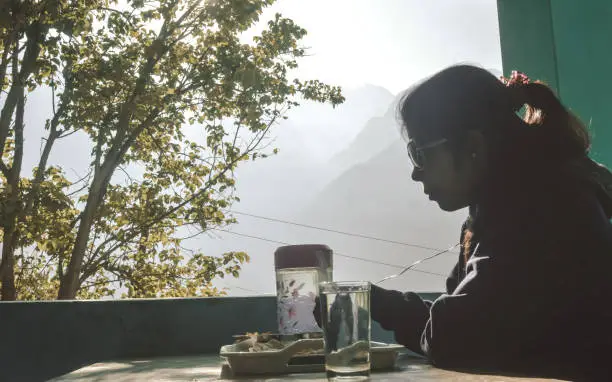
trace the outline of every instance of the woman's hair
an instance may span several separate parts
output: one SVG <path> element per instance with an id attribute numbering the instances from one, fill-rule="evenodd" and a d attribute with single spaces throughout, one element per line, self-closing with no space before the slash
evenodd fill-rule
<path id="1" fill-rule="evenodd" d="M 465 132 L 472 129 L 483 131 L 491 144 L 497 144 L 498 155 L 515 155 L 518 149 L 523 154 L 527 153 L 552 160 L 569 159 L 585 156 L 590 148 L 590 138 L 587 128 L 560 101 L 549 87 L 539 82 L 522 83 L 518 81 L 507 85 L 485 69 L 467 65 L 460 65 L 450 67 L 437 73 L 406 93 L 400 101 L 399 108 L 403 134 L 424 142 L 442 138 L 455 138 L 458 143 Z"/>
<path id="2" fill-rule="evenodd" d="M 504 177 L 508 168 L 523 170 L 538 162 L 553 163 L 560 165 L 578 159 L 586 159 L 590 146 L 590 137 L 586 126 L 564 106 L 549 87 L 540 82 L 510 81 L 506 84 L 484 69 L 467 65 L 451 66 L 434 75 L 407 92 L 401 100 L 399 106 L 403 135 L 425 143 L 443 138 L 450 139 L 451 149 L 458 150 L 465 132 L 474 129 L 482 131 L 490 146 L 492 170 Z M 462 245 L 465 262 L 471 254 L 475 221 L 471 215 L 467 222 Z"/>

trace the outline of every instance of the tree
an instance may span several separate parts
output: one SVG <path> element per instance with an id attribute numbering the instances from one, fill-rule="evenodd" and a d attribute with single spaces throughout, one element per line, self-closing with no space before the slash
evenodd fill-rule
<path id="1" fill-rule="evenodd" d="M 36 173 L 31 183 L 21 179 L 21 170 L 24 148 L 24 118 L 26 94 L 40 85 L 50 85 L 54 87 L 52 80 L 59 67 L 58 46 L 61 34 L 69 35 L 83 33 L 88 30 L 88 12 L 100 3 L 88 0 L 79 2 L 59 1 L 15 1 L 4 1 L 0 7 L 0 85 L 3 104 L 0 114 L 0 178 L 1 182 L 0 197 L 0 219 L 2 231 L 2 258 L 0 266 L 0 275 L 2 279 L 2 299 L 7 300 L 16 299 L 15 276 L 16 259 L 15 250 L 23 243 L 19 240 L 24 236 L 23 224 L 34 210 L 35 202 L 40 196 L 38 192 L 47 171 L 46 161 L 55 140 L 61 137 L 62 131 L 57 130 L 63 107 L 46 124 L 51 130 Z M 64 70 L 68 73 L 70 69 L 69 61 Z M 25 189 L 31 186 L 26 195 Z"/>
<path id="2" fill-rule="evenodd" d="M 40 1 L 15 1 L 8 13 L 10 20 L 23 20 L 23 25 L 2 23 L 3 57 L 0 68 L 13 73 L 12 78 L 0 78 L 8 92 L 2 109 L 0 129 L 1 169 L 5 181 L 1 213 L 3 233 L 2 299 L 15 299 L 17 287 L 25 298 L 49 297 L 56 290 L 58 298 L 97 297 L 114 294 L 118 286 L 125 286 L 129 297 L 204 295 L 219 293 L 210 284 L 213 277 L 230 274 L 236 277 L 247 254 L 231 253 L 216 257 L 197 252 L 189 253 L 181 246 L 186 227 L 197 227 L 200 232 L 236 221 L 227 211 L 232 202 L 236 201 L 234 171 L 239 163 L 276 153 L 266 145 L 270 130 L 302 99 L 338 104 L 343 101 L 340 89 L 315 80 L 305 81 L 290 78 L 290 72 L 305 53 L 299 42 L 306 32 L 290 20 L 277 15 L 251 43 L 241 42 L 242 33 L 252 27 L 272 0 L 235 0 L 220 2 L 189 0 L 128 1 L 126 5 L 108 1 L 45 1 L 57 5 L 43 23 Z M 31 178 L 20 177 L 23 148 L 23 110 L 25 94 L 41 84 L 52 87 L 57 104 L 46 126 L 48 133 L 39 163 Z M 83 179 L 69 181 L 61 168 L 47 164 L 54 142 L 75 133 L 88 135 L 92 147 L 90 171 Z M 27 46 L 39 47 L 33 59 Z M 28 31 L 36 24 L 45 25 L 35 33 Z M 29 9 L 28 17 L 22 18 L 23 6 Z M 201 136 L 190 131 L 197 127 L 204 132 Z"/>

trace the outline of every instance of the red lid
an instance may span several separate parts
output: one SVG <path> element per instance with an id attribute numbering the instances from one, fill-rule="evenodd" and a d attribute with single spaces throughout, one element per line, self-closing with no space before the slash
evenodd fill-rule
<path id="1" fill-rule="evenodd" d="M 290 268 L 309 267 L 316 267 L 324 269 L 333 266 L 333 252 L 328 246 L 320 244 L 306 244 L 302 245 L 292 245 L 280 247 L 275 251 L 275 268 L 278 269 Z"/>

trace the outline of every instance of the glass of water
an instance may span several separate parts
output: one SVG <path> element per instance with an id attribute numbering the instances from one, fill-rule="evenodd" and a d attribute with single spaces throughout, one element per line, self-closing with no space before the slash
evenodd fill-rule
<path id="1" fill-rule="evenodd" d="M 319 284 L 319 290 L 321 313 L 321 319 L 324 333 L 325 347 L 325 364 L 328 380 L 367 380 L 370 374 L 370 338 L 371 334 L 370 309 L 370 282 L 325 282 Z"/>

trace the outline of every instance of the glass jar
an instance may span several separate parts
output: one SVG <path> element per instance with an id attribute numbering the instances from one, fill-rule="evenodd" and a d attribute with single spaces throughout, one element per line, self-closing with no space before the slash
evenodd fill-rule
<path id="1" fill-rule="evenodd" d="M 319 283 L 333 281 L 332 252 L 330 248 L 324 245 L 296 245 L 277 248 L 275 254 L 275 261 L 277 296 L 277 319 L 279 334 L 288 335 L 322 332 L 317 324 L 313 314 Z"/>

